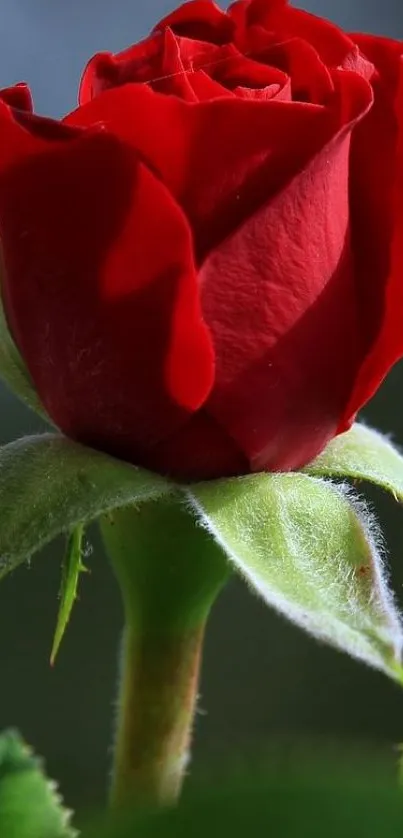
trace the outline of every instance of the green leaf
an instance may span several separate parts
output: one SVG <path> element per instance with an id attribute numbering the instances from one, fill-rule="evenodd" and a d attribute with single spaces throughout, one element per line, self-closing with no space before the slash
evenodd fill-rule
<path id="1" fill-rule="evenodd" d="M 0 578 L 61 533 L 69 533 L 79 524 L 85 525 L 111 510 L 157 498 L 172 491 L 170 484 L 159 476 L 75 443 L 58 434 L 45 434 L 21 439 L 0 448 Z"/>
<path id="2" fill-rule="evenodd" d="M 387 438 L 377 431 L 360 424 L 355 424 L 349 431 L 334 438 L 320 455 L 311 463 L 302 470 L 306 473 L 314 475 L 366 481 L 374 484 L 392 493 L 396 500 L 403 501 L 403 457 Z"/>
<path id="3" fill-rule="evenodd" d="M 210 781 L 210 787 L 186 795 L 178 807 L 159 811 L 116 813 L 85 828 L 81 838 L 207 838 L 244 838 L 249 835 L 253 838 L 399 838 L 403 831 L 403 796 L 400 790 L 375 771 L 373 776 L 368 772 L 362 778 L 347 765 L 329 766 L 326 761 L 310 766 L 303 757 L 299 766 L 286 770 L 277 764 L 275 770 L 267 770 L 266 775 L 256 773 L 249 767 L 231 782 L 212 769 L 211 773 L 216 782 Z"/>
<path id="4" fill-rule="evenodd" d="M 192 504 L 202 523 L 220 544 L 234 566 L 266 601 L 284 615 L 316 637 L 385 672 L 394 679 L 403 680 L 401 666 L 402 629 L 383 574 L 379 533 L 366 507 L 343 488 L 303 474 L 261 474 L 243 478 L 202 484 L 190 487 L 189 494 Z"/>
<path id="5" fill-rule="evenodd" d="M 77 596 L 77 591 L 80 574 L 88 569 L 82 564 L 82 544 L 84 533 L 84 526 L 80 523 L 74 530 L 68 540 L 66 554 L 63 564 L 60 597 L 60 603 L 56 628 L 52 648 L 50 661 L 52 666 L 54 664 L 58 651 L 70 618 L 73 606 Z"/>
<path id="6" fill-rule="evenodd" d="M 16 732 L 8 731 L 0 735 L 0 835 L 5 838 L 73 838 L 78 834 L 70 825 L 71 812 L 63 808 L 61 798 L 57 791 L 57 784 L 45 778 L 40 760 L 35 757 Z"/>
<path id="7" fill-rule="evenodd" d="M 403 744 L 401 743 L 397 746 L 398 756 L 398 778 L 400 789 L 403 797 Z"/>
<path id="8" fill-rule="evenodd" d="M 0 289 L 0 376 L 13 392 L 20 397 L 23 402 L 37 413 L 44 419 L 52 424 L 44 409 L 36 392 L 28 371 L 20 354 L 11 336 L 6 319 L 1 297 L 1 287 Z"/>

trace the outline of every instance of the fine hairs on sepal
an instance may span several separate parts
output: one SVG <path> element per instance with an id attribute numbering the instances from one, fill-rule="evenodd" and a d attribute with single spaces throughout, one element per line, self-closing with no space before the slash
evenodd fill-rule
<path id="1" fill-rule="evenodd" d="M 318 457 L 304 467 L 303 472 L 315 476 L 323 476 L 341 481 L 348 480 L 369 482 L 389 492 L 396 501 L 403 501 L 403 457 L 400 447 L 392 440 L 392 435 L 383 433 L 362 422 L 355 424 L 346 432 L 335 437 L 321 453 Z"/>
<path id="2" fill-rule="evenodd" d="M 372 558 L 371 568 L 373 585 L 368 592 L 369 599 L 368 604 L 373 607 L 383 609 L 389 625 L 394 641 L 394 652 L 396 660 L 402 661 L 403 639 L 403 625 L 402 616 L 399 612 L 395 594 L 390 586 L 390 576 L 386 540 L 377 517 L 368 500 L 358 493 L 352 485 L 346 482 L 342 483 L 328 480 L 326 482 L 330 482 L 346 497 L 362 527 L 362 534 L 369 546 Z M 341 573 L 343 571 L 341 558 Z"/>
<path id="3" fill-rule="evenodd" d="M 395 678 L 399 678 L 402 644 L 402 627 L 393 596 L 388 587 L 385 569 L 383 540 L 377 522 L 367 503 L 349 486 L 297 473 L 274 475 L 262 474 L 239 480 L 220 481 L 215 484 L 202 484 L 189 490 L 188 500 L 201 524 L 222 548 L 233 567 L 263 599 L 280 613 L 315 637 L 340 649 Z"/>

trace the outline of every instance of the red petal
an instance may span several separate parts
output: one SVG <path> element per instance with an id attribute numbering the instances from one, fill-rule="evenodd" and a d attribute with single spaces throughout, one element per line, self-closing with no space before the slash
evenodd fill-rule
<path id="1" fill-rule="evenodd" d="M 360 48 L 377 67 L 379 77 L 374 82 L 375 106 L 354 133 L 351 175 L 351 192 L 353 245 L 356 264 L 362 340 L 362 353 L 366 358 L 339 428 L 343 432 L 351 423 L 355 414 L 375 392 L 392 365 L 403 355 L 403 101 L 403 45 L 386 39 L 360 35 L 357 39 Z"/>
<path id="2" fill-rule="evenodd" d="M 235 0 L 237 1 L 230 4 L 227 11 L 228 16 L 233 20 L 238 30 L 242 30 L 250 24 L 250 14 L 251 0 Z M 288 0 L 265 0 L 263 7 L 263 17 L 276 11 L 282 10 L 285 5 L 287 5 Z"/>
<path id="3" fill-rule="evenodd" d="M 189 78 L 190 74 L 188 63 L 182 60 L 180 41 L 168 27 L 163 34 L 163 56 L 160 77 L 153 77 L 150 83 L 153 89 L 159 92 L 169 95 L 175 95 L 187 101 L 192 102 L 198 101 Z"/>
<path id="4" fill-rule="evenodd" d="M 287 75 L 269 63 L 265 63 L 252 57 L 243 55 L 231 44 L 230 46 L 216 49 L 216 60 L 212 62 L 208 69 L 211 75 L 225 87 L 232 90 L 239 86 L 246 87 L 260 91 L 265 88 L 274 84 L 284 87 L 287 83 Z"/>
<path id="5" fill-rule="evenodd" d="M 349 242 L 349 215 L 348 192 L 350 134 L 356 120 L 363 112 L 358 109 L 359 98 L 350 116 L 351 121 L 332 142 L 315 155 L 299 174 L 211 254 L 201 271 L 203 309 L 212 333 L 216 352 L 216 383 L 206 408 L 230 434 L 248 457 L 253 470 L 285 470 L 301 466 L 314 456 L 335 433 L 356 375 L 359 358 L 354 268 Z M 370 104 L 370 87 L 352 74 L 349 82 L 366 93 L 366 105 Z"/>
<path id="6" fill-rule="evenodd" d="M 350 74 L 342 73 L 339 80 L 340 87 L 327 108 L 303 103 L 289 103 L 276 100 L 258 101 L 229 97 L 194 105 L 174 97 L 157 94 L 145 85 L 129 85 L 106 92 L 72 114 L 67 119 L 68 124 L 88 125 L 103 121 L 114 133 L 132 145 L 158 174 L 184 209 L 192 227 L 199 260 L 300 169 L 310 157 L 326 143 L 350 117 L 342 112 L 342 108 L 350 109 L 350 96 L 352 88 L 367 101 L 368 85 Z"/>
<path id="7" fill-rule="evenodd" d="M 283 40 L 288 37 L 299 37 L 305 40 L 314 47 L 323 61 L 329 66 L 335 67 L 342 64 L 344 59 L 351 51 L 354 45 L 350 38 L 339 28 L 334 24 L 327 20 L 291 6 L 284 0 L 251 0 L 248 4 L 243 5 L 235 3 L 228 11 L 229 16 L 233 18 L 238 27 L 241 39 L 245 32 L 245 28 L 254 25 L 260 25 L 269 31 L 275 33 L 279 41 Z"/>
<path id="8" fill-rule="evenodd" d="M 289 82 L 283 86 L 273 84 L 261 89 L 253 89 L 240 86 L 235 89 L 235 93 L 242 98 L 260 100 L 265 100 L 267 101 L 275 99 L 277 101 L 291 101 L 291 86 Z"/>
<path id="9" fill-rule="evenodd" d="M 244 474 L 249 471 L 248 461 L 225 430 L 217 424 L 213 418 L 202 409 L 191 417 L 189 421 L 179 430 L 153 448 L 148 457 L 149 468 L 178 477 L 183 480 L 204 480 Z"/>
<path id="10" fill-rule="evenodd" d="M 32 96 L 29 87 L 24 83 L 19 83 L 11 87 L 0 89 L 0 100 L 12 107 L 23 111 L 32 112 L 33 108 Z"/>
<path id="11" fill-rule="evenodd" d="M 330 73 L 319 57 L 315 49 L 307 42 L 299 38 L 294 38 L 280 43 L 273 43 L 267 46 L 256 58 L 278 68 L 291 78 L 292 100 L 310 102 L 314 104 L 327 104 L 334 93 L 334 89 Z"/>
<path id="12" fill-rule="evenodd" d="M 168 26 L 177 34 L 203 41 L 219 44 L 231 42 L 234 27 L 230 18 L 220 7 L 210 0 L 191 0 L 184 3 L 176 10 L 169 14 L 158 23 L 153 31 L 162 31 Z"/>
<path id="13" fill-rule="evenodd" d="M 199 102 L 206 101 L 210 101 L 219 98 L 227 98 L 235 95 L 235 93 L 227 89 L 202 70 L 197 70 L 189 75 L 188 81 L 191 86 L 196 97 Z"/>
<path id="14" fill-rule="evenodd" d="M 95 56 L 89 63 L 83 75 L 80 90 L 80 103 L 84 105 L 96 96 L 109 89 L 133 82 L 147 83 L 156 91 L 177 96 L 187 101 L 202 101 L 232 95 L 232 91 L 240 85 L 252 88 L 264 88 L 274 84 L 286 86 L 287 78 L 284 74 L 262 62 L 242 55 L 232 43 L 219 48 L 213 44 L 175 35 L 171 29 L 167 29 L 115 56 L 106 53 Z"/>
<path id="15" fill-rule="evenodd" d="M 157 33 L 145 40 L 116 55 L 101 53 L 92 58 L 85 69 L 80 83 L 79 100 L 82 106 L 106 90 L 133 82 L 150 84 L 153 89 L 168 94 L 173 94 L 188 101 L 197 101 L 189 76 L 191 68 L 188 63 L 182 61 L 180 41 L 169 28 L 162 33 Z M 197 42 L 192 41 L 193 53 L 198 54 Z"/>
<path id="16" fill-rule="evenodd" d="M 155 33 L 154 35 L 132 46 L 126 50 L 116 55 L 107 52 L 99 53 L 92 57 L 85 68 L 81 79 L 79 93 L 79 101 L 82 106 L 106 90 L 130 82 L 147 82 L 154 76 L 162 75 L 162 64 L 164 39 L 161 33 Z"/>
<path id="17" fill-rule="evenodd" d="M 135 462 L 144 463 L 148 447 L 175 431 L 206 398 L 213 380 L 213 357 L 209 335 L 201 317 L 190 232 L 184 216 L 161 182 L 140 161 L 134 151 L 103 130 L 83 132 L 60 126 L 69 139 L 47 141 L 28 130 L 15 122 L 5 105 L 0 111 L 0 227 L 6 270 L 5 303 L 10 325 L 47 411 L 66 434 Z"/>

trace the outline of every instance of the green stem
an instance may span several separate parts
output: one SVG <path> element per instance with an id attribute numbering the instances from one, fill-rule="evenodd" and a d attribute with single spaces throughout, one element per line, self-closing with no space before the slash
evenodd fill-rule
<path id="1" fill-rule="evenodd" d="M 125 622 L 116 737 L 111 794 L 111 805 L 120 806 L 129 803 L 164 805 L 173 803 L 178 797 L 186 768 L 197 695 L 200 661 L 205 626 L 211 606 L 229 575 L 228 567 L 219 549 L 177 500 L 145 504 L 139 510 L 125 509 L 104 518 L 101 523 L 102 535 L 120 585 L 124 604 Z"/>
<path id="2" fill-rule="evenodd" d="M 141 640 L 129 631 L 124 638 L 124 669 L 122 675 L 120 709 L 117 737 L 112 793 L 113 804 L 119 805 L 133 798 L 158 804 L 170 803 L 176 800 L 179 794 L 185 769 L 187 765 L 192 723 L 196 699 L 203 628 L 182 637 L 151 636 Z"/>

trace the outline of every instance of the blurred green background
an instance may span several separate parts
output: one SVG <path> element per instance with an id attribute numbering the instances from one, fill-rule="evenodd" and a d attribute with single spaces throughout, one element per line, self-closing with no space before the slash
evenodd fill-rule
<path id="1" fill-rule="evenodd" d="M 382 676 L 314 642 L 266 608 L 242 583 L 232 582 L 221 597 L 211 618 L 205 650 L 200 705 L 195 734 L 194 766 L 243 758 L 257 751 L 263 753 L 268 742 L 281 740 L 289 751 L 301 739 L 372 742 L 390 750 L 403 738 L 403 694 Z M 92 573 L 83 578 L 77 607 L 54 670 L 48 664 L 55 619 L 63 543 L 57 543 L 2 583 L 0 590 L 0 727 L 17 726 L 38 752 L 46 755 L 49 773 L 59 779 L 70 806 L 99 799 L 106 789 L 113 726 L 117 655 L 122 618 L 118 591 L 95 532 L 89 532 L 87 563 Z M 0 86 L 26 79 L 32 85 L 38 110 L 55 115 L 73 107 L 80 68 L 92 52 L 101 49 L 117 50 L 144 35 L 160 16 L 173 6 L 170 0 L 148 0 L 146 7 L 133 0 L 2 0 L 0 40 Z M 401 0 L 308 0 L 303 6 L 354 30 L 373 31 L 403 39 L 403 8 Z M 403 446 L 403 365 L 395 369 L 365 412 L 365 421 L 390 434 Z M 403 608 L 403 511 L 390 499 L 374 493 L 370 496 L 384 525 L 388 545 L 393 586 Z M 0 442 L 5 443 L 23 434 L 39 431 L 43 426 L 2 387 L 0 391 Z"/>

